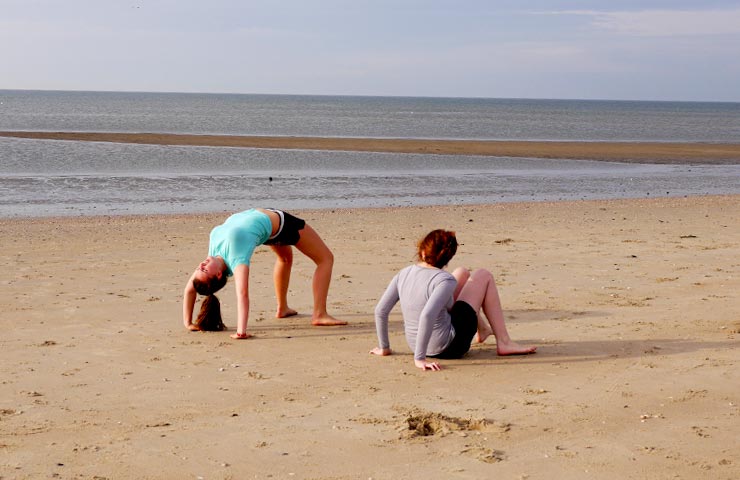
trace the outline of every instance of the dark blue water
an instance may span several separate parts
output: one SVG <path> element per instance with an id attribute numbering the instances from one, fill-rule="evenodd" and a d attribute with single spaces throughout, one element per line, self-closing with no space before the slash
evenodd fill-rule
<path id="1" fill-rule="evenodd" d="M 239 210 L 253 206 L 273 206 L 287 209 L 408 205 L 457 204 L 740 193 L 740 165 L 643 165 L 585 161 L 286 150 L 268 150 L 204 147 L 178 147 L 0 138 L 0 217 L 110 214 L 177 213 Z M 355 137 L 624 141 L 740 142 L 740 104 L 700 103 L 351 97 L 0 91 L 0 130 L 85 131 Z"/>

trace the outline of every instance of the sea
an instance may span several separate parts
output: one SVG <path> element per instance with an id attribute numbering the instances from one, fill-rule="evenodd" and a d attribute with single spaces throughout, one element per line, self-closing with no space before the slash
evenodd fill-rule
<path id="1" fill-rule="evenodd" d="M 212 147 L 168 146 L 0 138 L 0 218 L 30 217 L 227 212 L 258 206 L 287 209 L 404 206 L 687 196 L 740 193 L 740 165 L 672 165 L 579 160 Z M 56 131 L 391 138 L 497 140 L 740 143 L 740 103 L 391 97 L 42 91 L 0 90 L 0 131 Z"/>

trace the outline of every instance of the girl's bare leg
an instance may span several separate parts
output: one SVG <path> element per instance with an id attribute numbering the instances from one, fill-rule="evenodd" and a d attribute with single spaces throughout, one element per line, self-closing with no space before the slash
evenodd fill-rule
<path id="1" fill-rule="evenodd" d="M 497 342 L 497 351 L 499 355 L 506 355 L 527 354 L 535 352 L 536 347 L 520 345 L 512 341 L 506 327 L 498 291 L 492 274 L 488 270 L 481 269 L 474 271 L 458 296 L 458 300 L 464 301 L 469 304 L 477 311 L 482 308 Z M 480 314 L 479 316 L 479 329 L 480 327 Z"/>
<path id="2" fill-rule="evenodd" d="M 319 326 L 346 325 L 346 321 L 339 320 L 328 314 L 327 309 L 327 300 L 329 287 L 331 280 L 334 258 L 332 253 L 314 229 L 307 224 L 301 232 L 301 236 L 296 246 L 296 248 L 310 258 L 316 265 L 312 284 L 313 290 L 314 304 L 312 318 L 312 324 Z"/>
<path id="3" fill-rule="evenodd" d="M 467 282 L 470 276 L 470 270 L 464 267 L 458 267 L 451 273 L 457 281 L 457 286 L 454 292 L 453 298 L 456 302 L 460 293 Z"/>
<path id="4" fill-rule="evenodd" d="M 292 266 L 293 260 L 293 254 L 292 247 L 288 246 L 280 246 L 270 245 L 271 248 L 277 257 L 273 272 L 274 285 L 277 302 L 276 318 L 283 318 L 296 315 L 297 311 L 289 307 L 287 297 Z"/>
<path id="5" fill-rule="evenodd" d="M 457 302 L 460 293 L 467 283 L 470 277 L 470 270 L 463 267 L 458 267 L 451 273 L 457 281 L 457 286 L 452 297 Z M 487 320 L 480 315 L 478 307 L 476 313 L 478 322 L 476 340 L 477 343 L 483 343 L 493 332 Z"/>

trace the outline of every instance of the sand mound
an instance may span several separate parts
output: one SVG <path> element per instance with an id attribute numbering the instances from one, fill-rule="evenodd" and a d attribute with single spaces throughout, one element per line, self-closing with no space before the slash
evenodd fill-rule
<path id="1" fill-rule="evenodd" d="M 469 419 L 447 416 L 439 413 L 417 410 L 413 410 L 408 412 L 405 419 L 405 424 L 409 427 L 404 436 L 413 437 L 444 436 L 452 432 L 467 431 L 486 431 L 493 423 L 486 419 Z"/>

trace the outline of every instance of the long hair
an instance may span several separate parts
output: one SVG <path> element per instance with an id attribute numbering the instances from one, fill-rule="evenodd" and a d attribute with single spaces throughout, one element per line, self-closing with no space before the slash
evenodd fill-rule
<path id="1" fill-rule="evenodd" d="M 417 259 L 438 268 L 444 268 L 454 256 L 456 252 L 458 244 L 456 239 L 455 232 L 441 229 L 436 229 L 427 234 L 418 244 L 417 249 Z"/>
<path id="2" fill-rule="evenodd" d="M 220 306 L 220 302 L 214 293 L 222 288 L 227 283 L 227 277 L 225 274 L 218 277 L 210 277 L 207 281 L 193 280 L 193 285 L 197 293 L 206 296 L 201 305 L 199 313 L 194 323 L 200 331 L 221 331 L 226 328 L 222 320 Z"/>
<path id="3" fill-rule="evenodd" d="M 203 301 L 198 315 L 194 323 L 200 331 L 221 331 L 226 328 L 222 320 L 220 306 L 220 302 L 215 295 L 207 295 Z"/>

